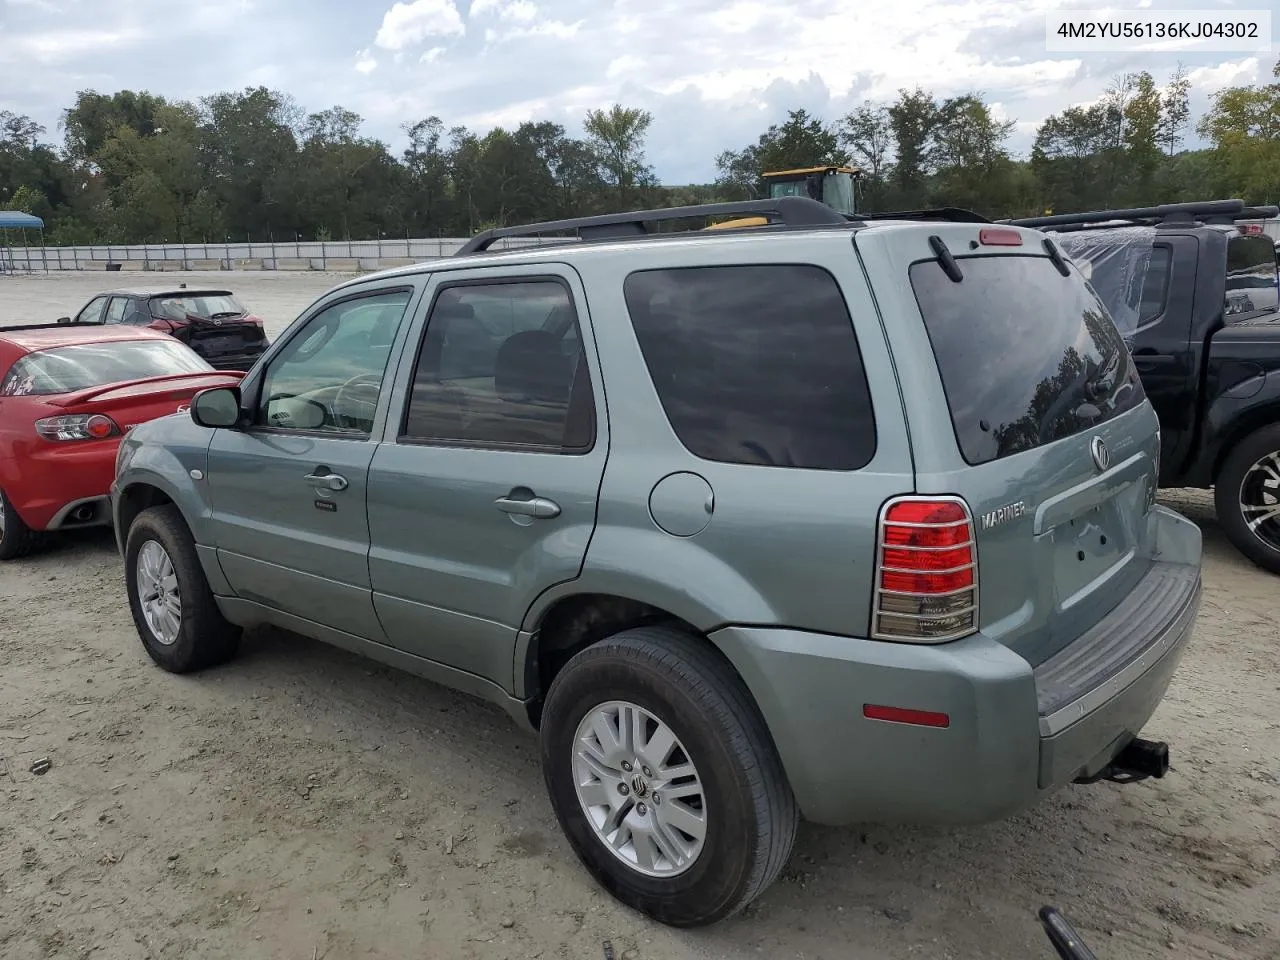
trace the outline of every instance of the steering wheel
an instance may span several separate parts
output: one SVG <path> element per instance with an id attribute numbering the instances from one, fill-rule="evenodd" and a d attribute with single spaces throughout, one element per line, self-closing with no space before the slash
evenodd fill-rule
<path id="1" fill-rule="evenodd" d="M 382 375 L 375 373 L 362 373 L 348 379 L 339 386 L 332 403 L 332 416 L 338 426 L 363 430 L 364 425 L 372 421 L 376 405 L 377 393 L 381 385 Z M 345 393 L 363 381 L 373 384 L 374 392 L 374 400 L 354 400 L 356 404 L 361 404 L 369 408 L 369 416 L 360 418 L 349 416 L 342 412 Z"/>

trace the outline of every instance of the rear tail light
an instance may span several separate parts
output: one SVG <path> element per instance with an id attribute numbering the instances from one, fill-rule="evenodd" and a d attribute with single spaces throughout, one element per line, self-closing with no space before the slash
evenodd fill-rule
<path id="1" fill-rule="evenodd" d="M 976 632 L 978 620 L 978 592 L 976 542 L 972 517 L 964 501 L 954 497 L 900 497 L 889 502 L 882 511 L 878 533 L 875 598 L 872 614 L 872 637 L 876 639 L 938 644 Z"/>
<path id="2" fill-rule="evenodd" d="M 103 439 L 121 434 L 120 429 L 112 419 L 104 415 L 76 414 L 39 419 L 35 423 L 36 432 L 45 439 L 53 441 L 73 441 Z"/>

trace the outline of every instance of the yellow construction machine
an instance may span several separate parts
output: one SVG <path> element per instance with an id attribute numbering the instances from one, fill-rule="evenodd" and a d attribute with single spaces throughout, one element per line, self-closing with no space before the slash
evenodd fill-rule
<path id="1" fill-rule="evenodd" d="M 768 186 L 770 199 L 793 196 L 804 197 L 817 200 L 844 214 L 856 214 L 856 184 L 862 175 L 861 170 L 851 167 L 826 165 L 763 173 L 762 178 Z M 768 222 L 766 217 L 749 217 L 731 220 L 712 225 L 709 229 L 722 229 L 764 225 Z"/>

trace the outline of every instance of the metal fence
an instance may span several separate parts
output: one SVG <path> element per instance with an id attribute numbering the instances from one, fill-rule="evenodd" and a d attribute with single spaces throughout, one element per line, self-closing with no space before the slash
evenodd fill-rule
<path id="1" fill-rule="evenodd" d="M 65 246 L 17 246 L 0 248 L 0 271 L 19 273 L 116 269 L 171 270 L 299 269 L 304 270 L 371 270 L 391 262 L 416 262 L 450 256 L 466 243 L 468 238 L 384 239 L 363 241 L 295 241 Z M 501 239 L 490 249 L 506 249 L 549 242 L 535 238 Z"/>

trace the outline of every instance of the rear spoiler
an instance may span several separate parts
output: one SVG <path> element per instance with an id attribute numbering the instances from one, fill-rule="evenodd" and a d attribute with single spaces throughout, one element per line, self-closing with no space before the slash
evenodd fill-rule
<path id="1" fill-rule="evenodd" d="M 212 370 L 208 371 L 157 376 L 129 381 L 122 381 L 90 388 L 49 400 L 52 405 L 66 407 L 81 404 L 117 390 L 138 386 L 157 385 L 172 381 L 188 381 L 195 378 L 226 377 L 241 379 L 247 374 L 243 371 L 229 371 Z"/>

